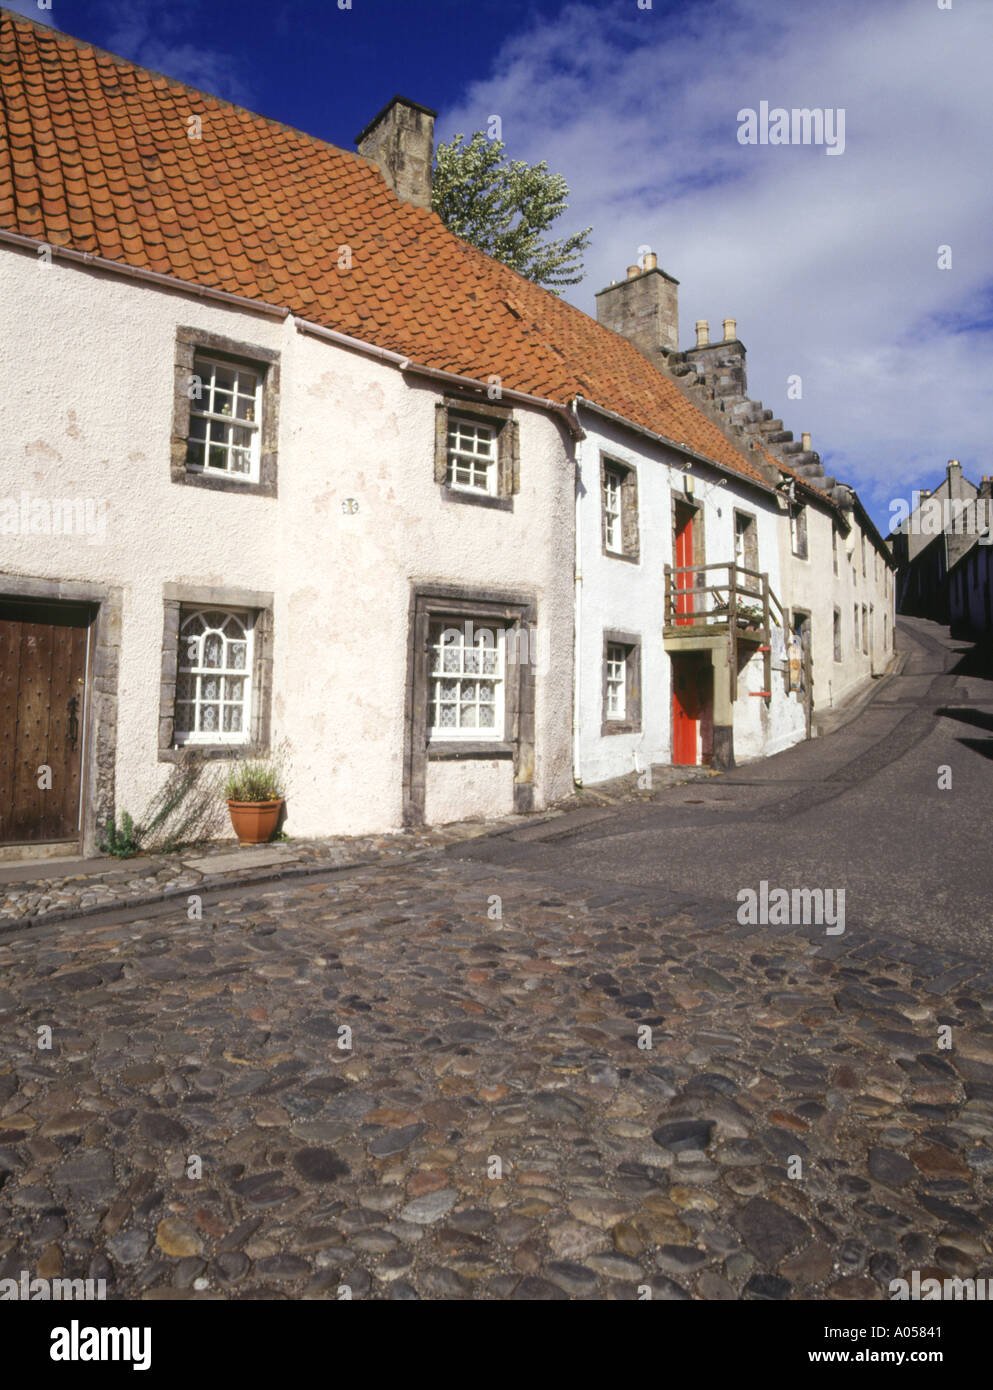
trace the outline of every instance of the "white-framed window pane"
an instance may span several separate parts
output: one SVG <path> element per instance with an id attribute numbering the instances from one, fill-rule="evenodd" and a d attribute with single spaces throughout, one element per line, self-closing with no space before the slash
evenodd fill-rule
<path id="1" fill-rule="evenodd" d="M 250 726 L 251 686 L 250 663 L 253 636 L 251 614 L 218 609 L 202 609 L 186 613 L 180 625 L 174 727 L 177 742 L 246 743 Z"/>
<path id="2" fill-rule="evenodd" d="M 461 625 L 453 621 L 433 623 L 430 629 L 430 658 L 429 739 L 450 738 L 500 739 L 503 735 L 504 717 L 504 634 L 502 630 L 477 629 L 468 621 Z"/>
<path id="3" fill-rule="evenodd" d="M 606 718 L 611 719 L 624 719 L 626 714 L 627 651 L 624 646 L 617 644 L 608 644 L 607 653 L 606 690 Z"/>
<path id="4" fill-rule="evenodd" d="M 194 373 L 200 382 L 199 399 L 191 399 L 190 426 L 187 448 L 187 466 L 251 480 L 258 476 L 260 452 L 259 424 L 261 417 L 262 374 L 251 369 L 217 361 L 199 354 L 195 358 Z"/>
<path id="5" fill-rule="evenodd" d="M 490 425 L 449 416 L 447 439 L 447 481 L 449 485 L 480 491 L 493 495 L 496 490 L 496 434 Z"/>
<path id="6" fill-rule="evenodd" d="M 619 553 L 622 549 L 621 506 L 623 479 L 618 470 L 607 468 L 604 473 L 603 502 L 604 530 L 604 541 L 606 549 Z"/>

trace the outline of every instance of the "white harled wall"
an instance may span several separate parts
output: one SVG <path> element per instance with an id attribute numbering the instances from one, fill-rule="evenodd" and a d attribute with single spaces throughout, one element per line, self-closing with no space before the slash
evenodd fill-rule
<path id="1" fill-rule="evenodd" d="M 577 775 L 588 785 L 672 760 L 672 704 L 671 661 L 663 646 L 665 563 L 672 564 L 672 500 L 685 489 L 684 457 L 588 410 L 579 411 L 586 438 L 577 446 L 581 483 L 577 515 L 577 547 L 579 632 L 577 684 L 580 715 Z M 734 558 L 734 509 L 756 516 L 760 572 L 767 569 L 772 589 L 781 595 L 778 509 L 774 498 L 694 464 L 692 500 L 703 508 L 707 564 Z M 740 674 L 734 713 L 735 760 L 743 761 L 777 752 L 804 737 L 804 711 L 795 696 L 786 696 L 781 672 L 774 674 L 771 703 L 747 693 L 762 690 L 760 658 L 754 657 Z M 639 733 L 601 735 L 603 634 L 608 629 L 640 635 L 642 647 L 642 727 Z M 639 562 L 602 554 L 600 463 L 602 454 L 638 470 Z"/>
<path id="2" fill-rule="evenodd" d="M 528 593 L 534 597 L 549 656 L 536 681 L 535 798 L 538 806 L 571 790 L 573 472 L 570 442 L 559 421 L 544 411 L 519 405 L 521 490 L 511 513 L 442 501 L 433 466 L 436 390 L 368 356 L 298 332 L 292 319 L 279 319 L 59 261 L 44 269 L 33 253 L 0 249 L 0 342 L 7 344 L 0 407 L 0 497 L 84 498 L 105 506 L 106 532 L 98 544 L 83 536 L 0 535 L 0 593 L 3 574 L 119 585 L 123 591 L 116 782 L 117 809 L 139 816 L 171 768 L 157 759 L 164 584 L 209 585 L 274 593 L 273 744 L 285 739 L 291 749 L 287 831 L 294 835 L 377 832 L 401 824 L 410 595 L 413 582 Z M 176 330 L 184 324 L 281 353 L 277 499 L 172 484 L 170 463 Z M 429 763 L 426 810 L 436 822 L 512 810 L 509 763 Z M 342 514 L 344 498 L 356 499 L 357 514 Z"/>

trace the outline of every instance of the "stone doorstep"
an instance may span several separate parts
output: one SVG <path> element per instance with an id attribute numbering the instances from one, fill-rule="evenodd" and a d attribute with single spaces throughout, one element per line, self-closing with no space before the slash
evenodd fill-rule
<path id="1" fill-rule="evenodd" d="M 182 867 L 205 875 L 235 872 L 245 869 L 264 867 L 279 863 L 297 862 L 297 857 L 290 848 L 284 849 L 247 846 L 230 852 L 179 859 Z"/>

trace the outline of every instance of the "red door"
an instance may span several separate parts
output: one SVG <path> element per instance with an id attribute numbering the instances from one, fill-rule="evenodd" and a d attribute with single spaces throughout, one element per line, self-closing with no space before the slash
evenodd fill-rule
<path id="1" fill-rule="evenodd" d="M 692 566 L 694 550 L 693 535 L 693 509 L 677 504 L 675 510 L 675 569 Z M 676 593 L 676 625 L 693 624 L 693 595 L 689 593 Z M 691 588 L 693 583 L 693 575 L 688 573 L 680 574 L 674 575 L 674 585 L 677 590 Z"/>
<path id="2" fill-rule="evenodd" d="M 698 677 L 698 663 L 695 657 L 688 655 L 672 657 L 673 705 L 673 764 L 683 766 L 694 766 L 698 764 L 699 728 Z"/>

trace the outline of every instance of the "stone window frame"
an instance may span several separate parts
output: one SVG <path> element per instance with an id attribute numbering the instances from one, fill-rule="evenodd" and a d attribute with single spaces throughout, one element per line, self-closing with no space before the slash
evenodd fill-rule
<path id="1" fill-rule="evenodd" d="M 607 558 L 640 564 L 640 540 L 638 498 L 638 474 L 635 466 L 601 450 L 600 455 L 601 544 L 602 554 Z M 606 475 L 609 470 L 621 475 L 620 502 L 621 550 L 608 549 L 606 542 L 606 514 L 605 505 Z"/>
<path id="2" fill-rule="evenodd" d="M 503 511 L 513 511 L 513 499 L 520 489 L 519 423 L 511 408 L 453 395 L 447 395 L 435 404 L 435 435 L 434 480 L 439 485 L 442 501 L 480 506 Z M 497 457 L 496 494 L 489 494 L 451 486 L 448 482 L 448 427 L 450 415 L 487 424 L 494 428 Z"/>
<path id="3" fill-rule="evenodd" d="M 274 598 L 273 593 L 212 586 L 196 586 L 167 583 L 163 587 L 163 637 L 162 641 L 158 738 L 158 761 L 175 763 L 188 754 L 188 749 L 194 746 L 198 755 L 208 759 L 239 760 L 267 755 L 271 746 L 271 734 Z M 250 736 L 246 743 L 174 743 L 174 729 L 179 633 L 183 610 L 203 607 L 248 610 L 254 613 L 253 632 L 252 697 Z"/>
<path id="4" fill-rule="evenodd" d="M 862 638 L 862 655 L 869 655 L 868 609 L 868 607 L 864 602 L 861 606 Z"/>
<path id="5" fill-rule="evenodd" d="M 115 788 L 118 712 L 118 695 L 123 605 L 123 589 L 116 586 L 0 574 L 0 597 L 90 605 L 95 611 L 92 624 L 87 675 L 87 696 L 83 719 L 82 811 L 79 837 L 81 853 L 87 857 L 95 854 L 106 824 L 115 813 Z"/>
<path id="6" fill-rule="evenodd" d="M 532 660 L 504 661 L 504 740 L 429 742 L 427 734 L 427 707 L 430 688 L 429 633 L 432 622 L 450 619 L 453 624 L 470 620 L 478 625 L 528 631 L 529 645 L 537 623 L 537 602 L 531 594 L 455 586 L 414 584 L 411 588 L 404 726 L 403 825 L 414 826 L 424 824 L 427 766 L 431 761 L 512 759 L 514 775 L 514 812 L 527 813 L 534 808 L 535 720 L 535 669 Z"/>
<path id="7" fill-rule="evenodd" d="M 642 729 L 642 639 L 640 634 L 616 630 L 603 630 L 602 664 L 601 736 L 620 734 L 640 733 Z M 607 660 L 608 650 L 611 645 L 619 645 L 627 648 L 625 674 L 626 679 L 625 700 L 625 716 L 623 720 L 607 719 Z"/>
<path id="8" fill-rule="evenodd" d="M 838 663 L 843 661 L 842 611 L 836 604 L 833 608 L 833 660 Z"/>
<path id="9" fill-rule="evenodd" d="M 179 326 L 176 333 L 174 373 L 174 403 L 170 458 L 170 476 L 173 483 L 244 495 L 276 497 L 278 448 L 280 381 L 280 352 L 189 326 Z M 187 465 L 187 450 L 190 427 L 191 404 L 189 393 L 197 352 L 254 369 L 262 376 L 262 414 L 259 445 L 259 475 L 257 481 L 250 482 L 192 469 Z"/>

